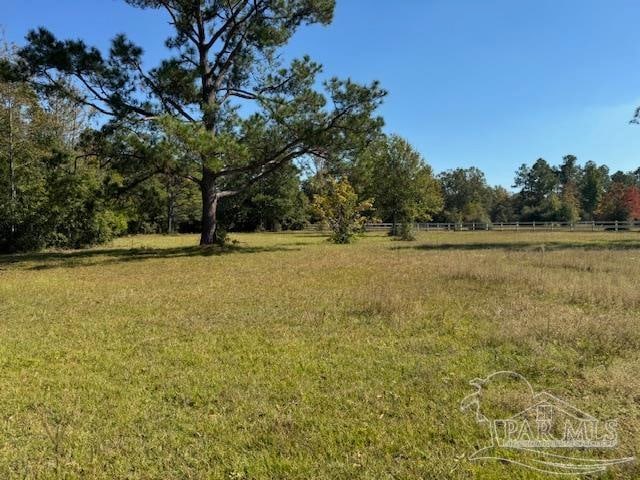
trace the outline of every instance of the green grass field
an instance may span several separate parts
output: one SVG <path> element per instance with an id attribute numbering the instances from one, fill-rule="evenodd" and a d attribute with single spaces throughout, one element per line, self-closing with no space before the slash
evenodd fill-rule
<path id="1" fill-rule="evenodd" d="M 527 479 L 548 477 L 505 464 L 470 462 L 466 457 L 482 443 L 482 430 L 470 412 L 460 412 L 460 401 L 474 390 L 467 381 L 500 370 L 517 370 L 535 385 L 602 419 L 618 418 L 620 442 L 614 456 L 632 456 L 640 452 L 640 233 L 545 233 L 455 232 L 421 234 L 416 242 L 406 243 L 373 234 L 349 246 L 330 245 L 320 234 L 304 233 L 232 235 L 239 245 L 226 251 L 199 249 L 194 236 L 120 238 L 111 245 L 86 251 L 0 256 L 0 478 L 199 479 Z M 640 467 L 636 464 L 614 469 L 598 478 L 640 479 Z"/>

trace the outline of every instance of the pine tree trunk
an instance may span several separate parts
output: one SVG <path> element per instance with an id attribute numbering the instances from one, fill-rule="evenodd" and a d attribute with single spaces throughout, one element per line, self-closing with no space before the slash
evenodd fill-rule
<path id="1" fill-rule="evenodd" d="M 202 229 L 200 245 L 213 245 L 216 241 L 217 219 L 217 206 L 219 197 L 216 189 L 215 178 L 209 173 L 204 171 L 201 187 L 202 197 Z"/>

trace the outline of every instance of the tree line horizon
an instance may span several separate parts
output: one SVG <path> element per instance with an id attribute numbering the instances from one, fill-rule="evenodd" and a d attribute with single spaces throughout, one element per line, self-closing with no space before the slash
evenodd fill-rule
<path id="1" fill-rule="evenodd" d="M 135 8 L 163 10 L 175 33 L 164 42 L 170 53 L 155 69 L 143 69 L 143 48 L 117 34 L 106 54 L 80 40 L 60 40 L 43 27 L 28 32 L 24 47 L 5 46 L 0 58 L 0 252 L 55 247 L 79 247 L 99 243 L 125 233 L 200 232 L 200 244 L 224 243 L 227 231 L 298 229 L 317 220 L 334 224 L 337 241 L 346 241 L 361 221 L 386 221 L 405 226 L 416 221 L 475 222 L 613 220 L 640 219 L 640 170 L 611 173 L 608 166 L 589 161 L 581 166 L 574 155 L 566 155 L 556 167 L 541 159 L 519 168 L 514 179 L 515 192 L 488 185 L 483 172 L 476 167 L 451 169 L 436 175 L 413 146 L 399 136 L 383 134 L 384 119 L 376 112 L 387 93 L 376 80 L 365 85 L 332 77 L 317 88 L 321 66 L 306 56 L 284 65 L 277 54 L 302 25 L 331 23 L 335 0 L 124 0 Z M 252 113 L 243 115 L 239 106 L 253 104 Z"/>

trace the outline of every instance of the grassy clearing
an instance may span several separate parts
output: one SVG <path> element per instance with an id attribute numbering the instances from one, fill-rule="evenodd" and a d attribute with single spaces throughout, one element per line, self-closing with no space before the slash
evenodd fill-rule
<path id="1" fill-rule="evenodd" d="M 417 242 L 403 243 L 375 234 L 349 246 L 330 245 L 318 234 L 235 234 L 240 246 L 225 252 L 195 248 L 195 236 L 124 238 L 108 247 L 78 252 L 0 257 L 0 478 L 263 479 L 360 478 L 505 479 L 548 478 L 504 465 L 471 463 L 464 457 L 480 443 L 481 433 L 470 414 L 458 411 L 461 399 L 473 390 L 467 380 L 499 370 L 517 370 L 534 384 L 601 418 L 620 418 L 618 456 L 637 455 L 640 442 L 640 236 L 636 233 L 540 233 L 458 232 L 421 234 Z M 603 478 L 638 479 L 638 465 L 616 470 Z"/>

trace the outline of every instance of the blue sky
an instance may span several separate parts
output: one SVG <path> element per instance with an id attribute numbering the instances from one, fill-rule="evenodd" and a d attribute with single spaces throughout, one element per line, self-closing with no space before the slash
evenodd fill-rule
<path id="1" fill-rule="evenodd" d="M 326 76 L 350 77 L 359 81 L 379 80 L 390 93 L 382 110 L 389 131 L 406 137 L 438 172 L 458 166 L 477 166 L 486 172 L 489 183 L 510 186 L 517 167 L 541 156 L 556 164 L 568 152 L 577 155 L 581 162 L 591 159 L 617 169 L 628 170 L 640 167 L 640 127 L 627 124 L 636 106 L 640 104 L 640 44 L 637 40 L 637 25 L 640 20 L 640 2 L 634 0 L 364 0 L 338 0 L 335 18 L 332 26 L 302 28 L 284 54 L 289 58 L 307 53 L 325 66 Z M 115 33 L 125 32 L 144 47 L 149 66 L 163 56 L 162 39 L 168 30 L 165 17 L 157 13 L 133 9 L 120 0 L 1 0 L 0 23 L 8 39 L 20 44 L 28 28 L 45 25 L 60 37 L 83 38 L 89 43 L 104 47 Z"/>

